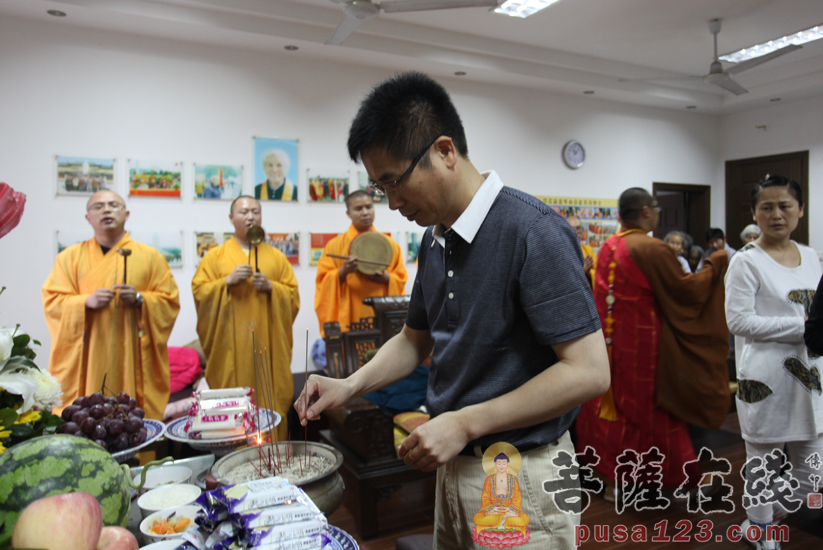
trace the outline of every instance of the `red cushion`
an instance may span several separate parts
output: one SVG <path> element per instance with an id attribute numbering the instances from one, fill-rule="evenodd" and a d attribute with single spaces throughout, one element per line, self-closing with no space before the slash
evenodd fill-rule
<path id="1" fill-rule="evenodd" d="M 200 361 L 198 353 L 193 349 L 182 347 L 169 347 L 170 379 L 170 392 L 175 393 L 185 388 L 203 375 L 203 371 L 200 365 Z"/>

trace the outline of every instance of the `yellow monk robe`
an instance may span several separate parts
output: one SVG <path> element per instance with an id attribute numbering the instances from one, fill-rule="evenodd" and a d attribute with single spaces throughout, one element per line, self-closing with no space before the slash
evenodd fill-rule
<path id="1" fill-rule="evenodd" d="M 106 387 L 115 393 L 123 391 L 136 399 L 148 418 L 160 420 L 169 398 L 169 366 L 167 342 L 179 310 L 178 290 L 166 259 L 155 249 L 132 240 L 127 234 L 104 255 L 99 243 L 94 239 L 71 246 L 58 255 L 53 269 L 42 289 L 45 316 L 52 340 L 49 370 L 61 383 L 63 406 L 70 405 L 76 398 L 100 391 L 107 371 Z M 98 288 L 109 287 L 123 282 L 123 257 L 117 253 L 117 247 L 133 250 L 127 261 L 127 282 L 143 295 L 143 306 L 138 308 L 120 303 L 119 294 L 105 307 L 97 310 L 86 309 L 85 300 Z"/>
<path id="2" fill-rule="evenodd" d="M 590 284 L 594 289 L 595 281 L 595 275 L 597 260 L 596 253 L 595 255 L 594 250 L 590 245 L 581 243 L 582 252 L 584 259 L 588 257 L 592 257 L 593 262 L 592 267 L 587 274 L 589 278 Z"/>
<path id="3" fill-rule="evenodd" d="M 283 419 L 277 430 L 278 441 L 283 441 L 287 435 L 286 413 L 292 405 L 293 385 L 291 369 L 292 347 L 292 326 L 299 310 L 298 285 L 292 268 L 284 254 L 267 244 L 257 246 L 258 268 L 272 282 L 271 294 L 255 290 L 251 277 L 231 288 L 227 287 L 226 278 L 238 265 L 249 261 L 248 253 L 233 239 L 209 251 L 201 262 L 191 282 L 198 316 L 197 332 L 207 359 L 206 378 L 210 388 L 256 387 L 251 327 L 254 327 L 255 343 L 258 350 L 267 349 L 270 363 L 269 378 L 276 410 Z M 260 406 L 267 405 L 259 397 Z"/>
<path id="4" fill-rule="evenodd" d="M 473 517 L 473 522 L 481 529 L 516 529 L 523 532 L 529 521 L 529 516 L 522 511 L 522 497 L 517 478 L 510 473 L 506 473 L 506 488 L 504 493 L 495 495 L 495 477 L 500 474 L 495 473 L 487 477 L 484 483 L 480 509 Z M 497 512 L 498 508 L 506 508 L 505 512 Z"/>
<path id="5" fill-rule="evenodd" d="M 343 331 L 347 331 L 350 323 L 358 321 L 363 317 L 375 316 L 373 308 L 362 303 L 364 298 L 403 295 L 405 291 L 405 286 L 408 276 L 404 266 L 400 246 L 389 237 L 392 248 L 392 260 L 386 271 L 390 278 L 389 284 L 384 284 L 373 281 L 359 271 L 349 274 L 343 284 L 339 281 L 338 270 L 343 264 L 345 260 L 328 257 L 329 253 L 348 257 L 351 243 L 359 234 L 352 224 L 347 232 L 336 237 L 327 243 L 318 264 L 316 282 L 315 307 L 322 335 L 324 323 L 337 321 Z"/>

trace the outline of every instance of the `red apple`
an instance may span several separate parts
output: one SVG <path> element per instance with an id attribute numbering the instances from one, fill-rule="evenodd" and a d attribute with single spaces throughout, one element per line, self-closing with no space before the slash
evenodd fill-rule
<path id="1" fill-rule="evenodd" d="M 34 548 L 52 550 L 96 550 L 102 526 L 102 513 L 100 505 L 94 497 L 85 492 L 75 492 L 48 497 L 34 501 L 22 511 L 18 519 L 12 535 L 12 548 Z"/>
<path id="2" fill-rule="evenodd" d="M 113 526 L 109 526 L 103 528 L 100 534 L 100 538 L 95 550 L 138 550 L 139 546 L 135 537 L 131 532 L 121 527 Z"/>

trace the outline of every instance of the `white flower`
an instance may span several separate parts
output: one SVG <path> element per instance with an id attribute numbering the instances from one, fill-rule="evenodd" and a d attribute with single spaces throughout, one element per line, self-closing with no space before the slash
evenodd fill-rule
<path id="1" fill-rule="evenodd" d="M 3 367 L 10 357 L 13 346 L 13 340 L 12 335 L 15 329 L 7 327 L 0 328 L 0 368 Z"/>
<path id="2" fill-rule="evenodd" d="M 51 410 L 53 407 L 62 405 L 62 401 L 60 398 L 63 392 L 57 379 L 49 373 L 34 369 L 30 369 L 29 374 L 35 383 L 37 388 L 34 397 L 34 405 L 43 410 Z"/>
<path id="3" fill-rule="evenodd" d="M 30 410 L 34 405 L 34 396 L 38 388 L 37 384 L 29 373 L 33 369 L 24 368 L 20 368 L 0 373 L 0 388 L 12 394 L 19 395 L 23 398 L 23 405 L 15 412 L 22 414 Z"/>

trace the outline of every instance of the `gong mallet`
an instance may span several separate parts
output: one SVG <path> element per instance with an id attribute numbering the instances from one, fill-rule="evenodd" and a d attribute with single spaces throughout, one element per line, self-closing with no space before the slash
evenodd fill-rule
<path id="1" fill-rule="evenodd" d="M 247 231 L 246 239 L 250 247 L 254 247 L 255 257 L 255 272 L 259 272 L 258 265 L 258 261 L 257 246 L 265 241 L 265 231 L 260 225 L 251 225 Z M 249 256 L 249 264 L 251 264 L 251 253 Z"/>

